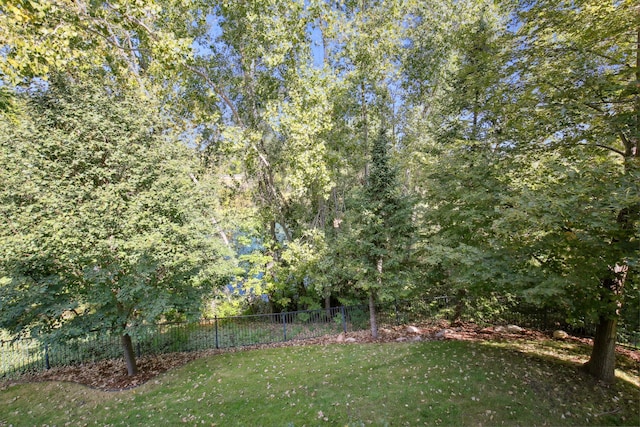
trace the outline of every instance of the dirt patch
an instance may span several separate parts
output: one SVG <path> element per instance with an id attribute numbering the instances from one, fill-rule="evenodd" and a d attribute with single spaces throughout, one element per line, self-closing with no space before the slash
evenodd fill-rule
<path id="1" fill-rule="evenodd" d="M 526 329 L 519 333 L 509 333 L 500 328 L 481 328 L 473 324 L 465 324 L 451 325 L 447 322 L 443 321 L 438 323 L 406 325 L 380 328 L 378 339 L 372 339 L 370 331 L 360 331 L 309 339 L 220 350 L 212 350 L 184 353 L 173 353 L 142 357 L 137 360 L 139 372 L 136 376 L 128 376 L 124 362 L 120 360 L 109 360 L 67 367 L 55 368 L 47 371 L 27 374 L 13 380 L 6 380 L 0 383 L 0 389 L 16 383 L 43 381 L 62 381 L 79 383 L 94 388 L 107 391 L 114 391 L 132 388 L 140 385 L 162 373 L 202 357 L 216 354 L 248 350 L 292 346 L 388 342 L 403 342 L 437 340 L 492 341 L 549 341 L 550 336 L 541 332 Z M 640 365 L 640 352 L 618 346 L 617 352 L 632 361 L 636 366 Z M 592 346 L 592 339 L 569 337 L 566 341 L 573 341 Z"/>

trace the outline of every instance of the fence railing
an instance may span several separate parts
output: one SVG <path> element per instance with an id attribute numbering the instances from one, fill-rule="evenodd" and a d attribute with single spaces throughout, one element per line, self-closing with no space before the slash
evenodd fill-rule
<path id="1" fill-rule="evenodd" d="M 170 323 L 142 325 L 129 331 L 137 356 L 162 354 L 173 352 L 187 352 L 211 349 L 220 349 L 305 339 L 365 329 L 368 327 L 368 309 L 364 307 L 347 307 L 341 306 L 327 309 L 228 317 L 202 320 L 197 323 Z M 0 341 L 0 378 L 22 373 L 49 369 L 54 367 L 74 365 L 122 357 L 120 336 L 109 331 L 95 331 L 81 338 L 50 342 L 32 338 L 7 341 Z"/>
<path id="2" fill-rule="evenodd" d="M 197 323 L 166 323 L 139 326 L 129 331 L 137 356 L 238 347 L 312 338 L 345 332 L 369 329 L 369 307 L 364 305 L 315 310 L 218 318 L 203 320 Z M 0 377 L 7 377 L 31 371 L 39 371 L 56 367 L 73 365 L 123 357 L 119 336 L 109 331 L 96 331 L 86 336 L 69 340 L 49 342 L 36 339 L 24 339 L 0 342 Z M 402 301 L 380 304 L 377 308 L 379 326 L 407 324 L 439 320 L 452 316 L 454 300 L 448 297 L 438 297 L 433 299 Z M 559 314 L 552 312 L 518 312 L 513 310 L 486 314 L 476 311 L 474 317 L 461 319 L 481 324 L 517 324 L 521 326 L 543 330 L 568 327 Z M 637 347 L 640 340 L 640 331 L 621 328 L 618 338 L 620 342 Z M 584 329 L 576 332 L 590 333 Z"/>

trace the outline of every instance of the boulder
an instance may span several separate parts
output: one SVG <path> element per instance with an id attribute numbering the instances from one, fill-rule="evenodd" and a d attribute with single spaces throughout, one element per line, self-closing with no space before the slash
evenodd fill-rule
<path id="1" fill-rule="evenodd" d="M 503 333 L 507 331 L 505 327 L 501 326 L 498 326 L 494 327 L 494 332 L 499 333 Z"/>
<path id="2" fill-rule="evenodd" d="M 443 329 L 441 330 L 435 334 L 435 338 L 439 339 L 446 338 L 447 336 L 447 334 L 451 334 L 453 331 L 449 329 Z"/>
<path id="3" fill-rule="evenodd" d="M 556 339 L 562 340 L 568 338 L 569 336 L 570 335 L 566 332 L 562 330 L 555 330 L 553 333 L 553 338 Z"/>
<path id="4" fill-rule="evenodd" d="M 410 325 L 406 327 L 406 331 L 409 333 L 416 334 L 421 334 L 421 330 L 419 328 Z"/>
<path id="5" fill-rule="evenodd" d="M 507 332 L 512 333 L 523 333 L 524 331 L 524 329 L 516 325 L 508 325 L 506 328 Z"/>

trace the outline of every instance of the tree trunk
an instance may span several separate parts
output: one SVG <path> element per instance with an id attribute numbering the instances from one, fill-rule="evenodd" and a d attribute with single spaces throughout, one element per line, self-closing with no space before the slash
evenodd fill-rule
<path id="1" fill-rule="evenodd" d="M 596 330 L 593 347 L 590 359 L 585 365 L 587 372 L 600 380 L 611 384 L 615 378 L 615 349 L 616 337 L 617 317 L 612 318 L 600 317 Z"/>
<path id="2" fill-rule="evenodd" d="M 121 337 L 121 344 L 123 349 L 125 362 L 127 367 L 128 375 L 131 376 L 138 374 L 138 369 L 136 363 L 134 351 L 130 335 L 125 333 Z"/>
<path id="3" fill-rule="evenodd" d="M 628 271 L 628 265 L 618 264 L 611 268 L 611 277 L 603 280 L 602 285 L 609 293 L 608 297 L 611 298 L 611 302 L 614 306 L 609 313 L 601 314 L 599 320 L 596 330 L 592 352 L 589 360 L 585 365 L 587 372 L 600 380 L 611 384 L 615 379 L 615 351 L 617 324 L 622 304 L 622 295 Z M 618 221 L 623 222 L 623 227 L 629 224 L 624 222 L 619 214 Z"/>
<path id="4" fill-rule="evenodd" d="M 378 336 L 378 331 L 376 315 L 375 298 L 374 291 L 370 289 L 369 297 L 369 301 L 370 321 L 372 338 L 377 340 Z"/>
<path id="5" fill-rule="evenodd" d="M 456 297 L 456 303 L 454 312 L 452 318 L 451 322 L 456 323 L 460 322 L 465 308 L 465 300 L 468 293 L 466 289 L 462 288 L 457 291 Z"/>
<path id="6" fill-rule="evenodd" d="M 331 318 L 331 294 L 327 294 L 325 297 L 325 310 L 327 319 L 330 320 Z"/>

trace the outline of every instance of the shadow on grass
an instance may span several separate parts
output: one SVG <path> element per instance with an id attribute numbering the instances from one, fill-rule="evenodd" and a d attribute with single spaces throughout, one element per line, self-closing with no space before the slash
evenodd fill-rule
<path id="1" fill-rule="evenodd" d="M 606 385 L 594 379 L 583 370 L 583 366 L 589 359 L 593 346 L 578 339 L 573 339 L 561 341 L 548 339 L 541 341 L 483 341 L 481 345 L 514 351 L 535 359 L 562 365 L 594 381 L 602 386 Z M 640 391 L 640 352 L 618 348 L 616 355 L 616 384 L 626 384 L 636 390 Z"/>

